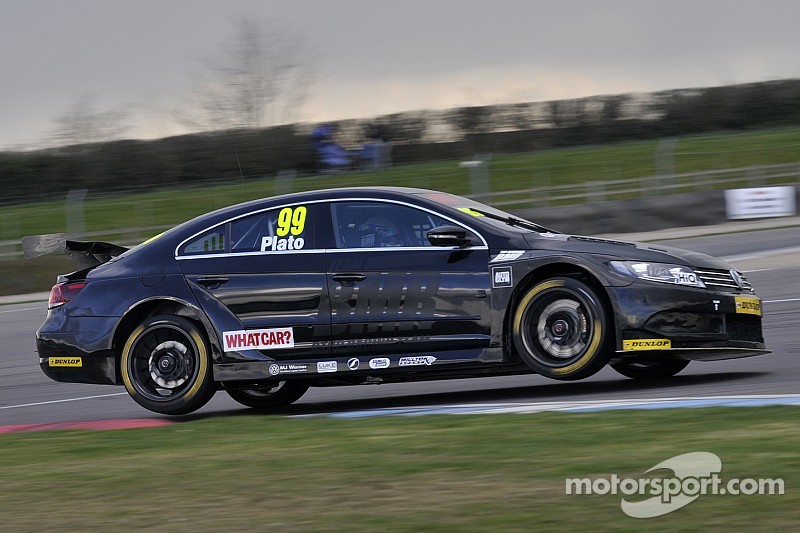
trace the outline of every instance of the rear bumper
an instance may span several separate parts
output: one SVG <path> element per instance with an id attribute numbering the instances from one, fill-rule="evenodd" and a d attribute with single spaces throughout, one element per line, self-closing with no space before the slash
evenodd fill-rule
<path id="1" fill-rule="evenodd" d="M 112 317 L 70 317 L 60 311 L 56 310 L 51 312 L 45 322 L 36 334 L 36 346 L 39 357 L 40 368 L 51 379 L 62 382 L 102 384 L 121 384 L 118 374 L 115 354 L 112 348 L 112 333 L 118 318 Z"/>

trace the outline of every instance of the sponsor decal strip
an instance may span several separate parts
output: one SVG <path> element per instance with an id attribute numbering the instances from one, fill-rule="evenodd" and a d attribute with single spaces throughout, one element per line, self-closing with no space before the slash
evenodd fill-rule
<path id="1" fill-rule="evenodd" d="M 762 312 L 761 300 L 755 297 L 737 296 L 736 295 L 735 300 L 736 313 L 745 314 L 751 314 L 761 316 Z"/>
<path id="2" fill-rule="evenodd" d="M 513 287 L 513 282 L 512 271 L 511 267 L 492 267 L 492 288 Z"/>
<path id="3" fill-rule="evenodd" d="M 668 339 L 634 339 L 630 340 L 623 340 L 623 350 L 629 350 L 633 351 L 642 350 L 662 350 L 671 349 L 671 341 Z"/>
<path id="4" fill-rule="evenodd" d="M 512 261 L 517 259 L 522 256 L 526 252 L 523 250 L 504 250 L 499 252 L 499 254 L 492 259 L 491 259 L 490 263 L 493 263 L 507 261 Z"/>
<path id="5" fill-rule="evenodd" d="M 48 357 L 48 365 L 51 367 L 82 367 L 82 358 L 73 356 L 62 356 L 58 357 Z"/>
<path id="6" fill-rule="evenodd" d="M 231 331 L 223 332 L 224 351 L 234 351 L 246 349 L 252 349 L 263 350 L 289 348 L 294 347 L 294 339 L 293 328 L 273 328 L 271 329 L 264 329 Z"/>
<path id="7" fill-rule="evenodd" d="M 413 356 L 411 357 L 403 357 L 399 359 L 398 366 L 428 366 L 434 363 L 438 359 L 433 356 Z"/>

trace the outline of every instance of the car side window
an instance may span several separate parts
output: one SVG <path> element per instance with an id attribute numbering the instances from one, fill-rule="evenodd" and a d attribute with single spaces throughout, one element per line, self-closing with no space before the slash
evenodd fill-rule
<path id="1" fill-rule="evenodd" d="M 429 229 L 444 225 L 453 225 L 449 221 L 426 211 L 408 206 L 384 202 L 356 201 L 346 201 L 332 204 L 332 212 L 337 248 L 426 247 L 432 246 L 426 237 Z"/>
<path id="2" fill-rule="evenodd" d="M 313 248 L 313 226 L 311 217 L 313 213 L 312 206 L 297 205 L 274 209 L 239 219 L 231 222 L 231 252 L 235 253 L 252 252 L 267 252 L 301 250 Z"/>
<path id="3" fill-rule="evenodd" d="M 226 252 L 227 232 L 227 225 L 223 224 L 205 232 L 183 245 L 179 251 L 179 255 L 184 256 L 188 255 L 213 254 L 218 254 Z"/>

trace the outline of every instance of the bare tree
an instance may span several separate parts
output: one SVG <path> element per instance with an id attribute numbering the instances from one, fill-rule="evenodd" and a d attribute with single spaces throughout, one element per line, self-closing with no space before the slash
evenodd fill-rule
<path id="1" fill-rule="evenodd" d="M 99 110 L 96 105 L 95 97 L 85 94 L 76 101 L 61 115 L 54 120 L 55 128 L 51 136 L 55 144 L 61 146 L 83 145 L 108 141 L 120 138 L 129 129 L 128 114 L 125 110 Z"/>
<path id="2" fill-rule="evenodd" d="M 305 97 L 310 81 L 307 50 L 302 40 L 275 23 L 266 23 L 257 19 L 240 19 L 235 24 L 234 38 L 205 63 L 205 78 L 179 114 L 179 120 L 194 129 L 257 128 L 289 123 L 296 120 L 298 111 Z"/>

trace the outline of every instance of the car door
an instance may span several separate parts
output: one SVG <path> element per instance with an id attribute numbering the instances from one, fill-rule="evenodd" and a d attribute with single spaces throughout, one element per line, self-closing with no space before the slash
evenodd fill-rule
<path id="1" fill-rule="evenodd" d="M 331 216 L 336 248 L 328 251 L 328 287 L 331 306 L 331 348 L 334 356 L 363 354 L 440 354 L 433 358 L 406 358 L 402 360 L 410 364 L 428 364 L 437 358 L 468 359 L 479 357 L 481 350 L 490 344 L 490 304 L 489 300 L 488 251 L 484 243 L 464 249 L 434 246 L 427 240 L 427 231 L 434 227 L 459 224 L 433 211 L 407 204 L 385 200 L 345 200 L 331 203 Z"/>
<path id="2" fill-rule="evenodd" d="M 270 358 L 285 359 L 324 354 L 328 351 L 329 320 L 324 252 L 316 246 L 318 215 L 323 208 L 317 204 L 280 206 L 243 216 L 219 225 L 189 240 L 179 248 L 177 258 L 186 278 L 209 314 L 211 307 L 220 304 L 237 318 L 242 327 L 232 328 L 220 332 L 226 353 L 249 349 L 259 350 Z"/>

